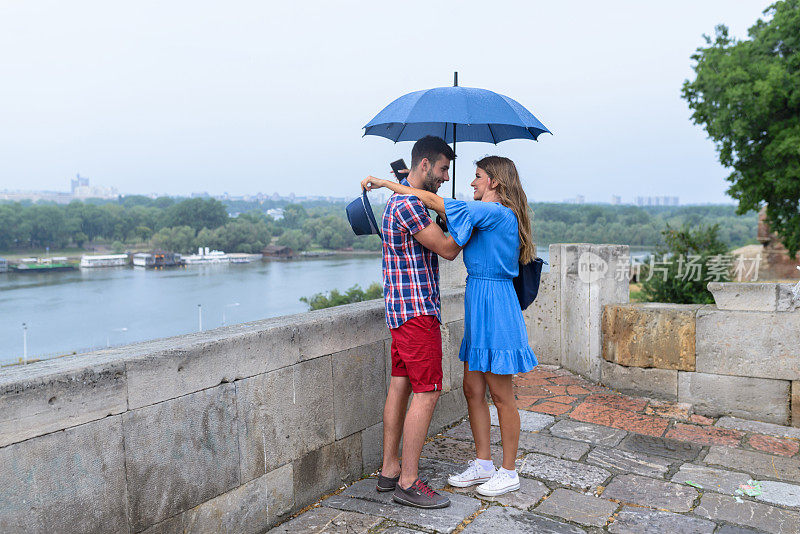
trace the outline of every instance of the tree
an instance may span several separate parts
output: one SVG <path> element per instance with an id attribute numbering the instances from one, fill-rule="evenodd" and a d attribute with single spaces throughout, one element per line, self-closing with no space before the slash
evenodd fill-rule
<path id="1" fill-rule="evenodd" d="M 226 208 L 221 202 L 214 199 L 207 199 L 196 198 L 184 200 L 171 206 L 166 209 L 163 215 L 163 227 L 190 226 L 197 232 L 203 228 L 215 229 L 225 224 L 229 219 Z"/>
<path id="2" fill-rule="evenodd" d="M 164 228 L 154 234 L 151 241 L 154 248 L 172 252 L 189 253 L 193 251 L 195 246 L 195 232 L 193 228 L 189 226 L 179 226 L 181 227 Z"/>
<path id="3" fill-rule="evenodd" d="M 377 283 L 373 283 L 364 291 L 358 284 L 350 288 L 343 294 L 335 289 L 329 292 L 329 294 L 322 293 L 318 293 L 310 297 L 301 297 L 299 300 L 309 305 L 310 310 L 317 310 L 347 304 L 382 298 L 383 294 L 383 288 Z"/>
<path id="4" fill-rule="evenodd" d="M 702 125 L 715 143 L 721 164 L 733 170 L 727 179 L 732 184 L 726 192 L 739 202 L 737 212 L 758 211 L 763 203 L 767 202 L 767 219 L 793 257 L 800 248 L 800 0 L 783 0 L 775 3 L 764 12 L 772 17 L 768 20 L 759 19 L 748 31 L 749 40 L 740 40 L 730 37 L 726 25 L 717 25 L 714 39 L 705 36 L 707 47 L 699 47 L 693 57 L 696 76 L 693 81 L 685 80 L 681 94 L 690 106 L 694 123 Z"/>
<path id="5" fill-rule="evenodd" d="M 688 226 L 676 230 L 668 226 L 663 232 L 666 244 L 658 247 L 650 265 L 646 265 L 640 274 L 642 279 L 642 295 L 646 301 L 687 304 L 694 303 L 714 303 L 713 296 L 707 289 L 707 282 L 712 281 L 729 281 L 729 266 L 726 262 L 727 247 L 718 237 L 719 225 L 711 225 L 693 229 Z M 713 274 L 715 278 L 708 278 Z"/>
<path id="6" fill-rule="evenodd" d="M 307 249 L 311 242 L 311 238 L 301 230 L 287 230 L 281 235 L 277 241 L 277 244 L 281 246 L 286 246 L 295 251 L 303 251 Z"/>

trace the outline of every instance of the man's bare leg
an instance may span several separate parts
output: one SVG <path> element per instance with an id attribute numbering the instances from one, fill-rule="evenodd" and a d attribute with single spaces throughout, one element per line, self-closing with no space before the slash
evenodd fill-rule
<path id="1" fill-rule="evenodd" d="M 415 393 L 412 399 L 410 407 L 406 415 L 403 430 L 403 437 L 402 468 L 398 483 L 401 488 L 408 488 L 418 479 L 418 467 L 420 455 L 426 438 L 434 409 L 441 391 L 431 391 L 429 392 Z"/>
<path id="2" fill-rule="evenodd" d="M 395 478 L 400 472 L 400 464 L 398 456 L 399 446 L 405 420 L 409 397 L 412 391 L 408 376 L 400 377 L 392 376 L 390 382 L 384 409 L 383 420 L 383 462 L 381 472 L 384 477 Z"/>

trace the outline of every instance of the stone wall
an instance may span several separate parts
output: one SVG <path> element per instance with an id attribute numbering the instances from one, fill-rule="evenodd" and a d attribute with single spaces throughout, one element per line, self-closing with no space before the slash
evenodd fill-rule
<path id="1" fill-rule="evenodd" d="M 389 339 L 381 300 L 268 320 L 7 369 L 0 376 L 0 532 L 174 532 L 203 531 L 260 532 L 323 495 L 378 468 L 382 452 L 382 412 L 389 372 Z M 463 290 L 443 291 L 444 389 L 435 413 L 432 432 L 466 415 L 458 350 L 463 332 Z"/>
<path id="2" fill-rule="evenodd" d="M 382 412 L 390 370 L 390 341 L 381 300 L 233 326 L 5 369 L 0 374 L 0 532 L 260 532 L 327 493 L 378 468 L 382 457 Z M 550 272 L 543 274 L 539 297 L 525 313 L 531 344 L 542 363 L 559 364 L 596 380 L 601 379 L 601 305 L 628 301 L 627 273 L 614 274 L 627 264 L 627 246 L 567 244 L 550 246 Z M 462 390 L 463 364 L 457 359 L 464 329 L 464 267 L 461 260 L 442 263 L 443 360 L 444 387 L 431 423 L 431 434 L 467 414 Z"/>
<path id="3" fill-rule="evenodd" d="M 800 425 L 800 401 L 791 401 L 800 398 L 800 311 L 791 299 L 791 285 L 775 283 L 710 283 L 709 288 L 715 296 L 716 305 L 633 304 L 605 306 L 603 321 L 603 366 L 601 380 L 607 385 L 619 390 L 693 404 L 696 413 L 714 417 L 730 415 L 774 423 Z"/>

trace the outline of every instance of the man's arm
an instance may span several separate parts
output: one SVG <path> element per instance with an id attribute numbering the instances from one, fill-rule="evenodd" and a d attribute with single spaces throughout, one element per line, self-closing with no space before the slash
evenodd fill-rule
<path id="1" fill-rule="evenodd" d="M 444 258 L 451 261 L 455 259 L 462 249 L 451 236 L 445 234 L 437 224 L 428 224 L 425 228 L 412 235 L 420 244 Z"/>

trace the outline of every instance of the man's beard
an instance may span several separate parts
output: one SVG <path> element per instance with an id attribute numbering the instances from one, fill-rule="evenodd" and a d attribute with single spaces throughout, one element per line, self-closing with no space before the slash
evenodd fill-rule
<path id="1" fill-rule="evenodd" d="M 431 168 L 427 173 L 424 181 L 422 185 L 422 189 L 433 193 L 437 193 L 439 186 L 439 179 L 433 175 L 433 169 Z"/>

